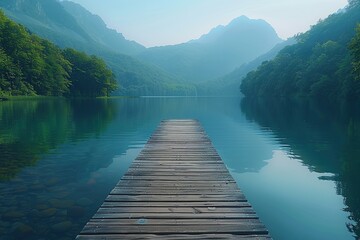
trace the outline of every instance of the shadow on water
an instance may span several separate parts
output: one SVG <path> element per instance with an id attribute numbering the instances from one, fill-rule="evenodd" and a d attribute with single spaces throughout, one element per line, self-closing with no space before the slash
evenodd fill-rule
<path id="1" fill-rule="evenodd" d="M 318 179 L 325 180 L 335 181 L 337 194 L 344 196 L 344 204 L 348 207 L 343 210 L 349 212 L 350 218 L 355 224 L 347 224 L 348 230 L 357 236 L 360 237 L 360 167 L 360 113 L 342 108 L 339 114 L 339 109 L 325 109 L 310 102 L 301 103 L 276 101 L 276 102 L 257 100 L 256 102 L 244 99 L 240 107 L 250 121 L 255 121 L 263 127 L 271 129 L 278 138 L 281 143 L 290 147 L 292 157 L 300 159 L 310 170 L 325 174 Z M 330 177 L 327 173 L 332 173 Z"/>
<path id="2" fill-rule="evenodd" d="M 47 153 L 61 144 L 68 140 L 75 141 L 82 139 L 85 135 L 92 134 L 96 135 L 105 130 L 108 123 L 114 119 L 116 112 L 116 103 L 105 100 L 58 100 L 14 101 L 8 101 L 0 103 L 0 150 L 1 154 L 0 169 L 0 180 L 8 180 L 12 178 L 25 167 L 35 165 L 42 155 Z"/>
<path id="3" fill-rule="evenodd" d="M 99 192 L 99 199 L 106 195 L 100 190 L 93 191 L 92 187 L 102 183 L 96 183 L 96 170 L 111 165 L 114 154 L 107 158 L 105 153 L 103 158 L 89 157 L 93 149 L 85 148 L 83 142 L 98 138 L 107 128 L 117 115 L 117 103 L 106 99 L 91 100 L 45 99 L 47 100 L 9 101 L 0 103 L 0 220 L 0 239 L 72 239 L 80 230 L 90 215 L 92 215 L 99 205 L 85 196 Z M 86 149 L 85 154 L 78 154 L 77 150 Z M 106 187 L 104 191 L 109 191 Z"/>

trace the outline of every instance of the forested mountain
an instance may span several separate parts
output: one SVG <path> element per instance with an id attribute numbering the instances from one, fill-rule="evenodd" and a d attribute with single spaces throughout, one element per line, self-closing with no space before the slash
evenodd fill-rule
<path id="1" fill-rule="evenodd" d="M 134 41 L 130 41 L 125 39 L 123 35 L 115 30 L 107 28 L 107 27 L 103 20 L 98 16 L 91 13 L 80 5 L 76 3 L 69 1 L 62 1 L 61 4 L 65 9 L 69 13 L 76 19 L 77 25 L 78 23 L 83 30 L 95 41 L 115 52 L 120 53 L 126 54 L 130 55 L 137 54 L 145 50 L 145 47 Z"/>
<path id="2" fill-rule="evenodd" d="M 63 48 L 70 47 L 103 58 L 115 74 L 116 78 L 120 83 L 121 87 L 115 94 L 128 95 L 188 95 L 195 94 L 195 87 L 188 84 L 183 84 L 175 77 L 154 66 L 145 64 L 129 56 L 121 54 L 118 52 L 131 50 L 135 52 L 142 48 L 142 46 L 133 42 L 125 40 L 122 35 L 106 28 L 106 27 L 100 19 L 74 4 L 62 3 L 55 0 L 0 0 L 0 7 L 5 11 L 6 15 L 25 26 L 31 31 Z M 111 45 L 119 40 L 119 45 L 113 46 Z"/>
<path id="3" fill-rule="evenodd" d="M 83 30 L 72 16 L 62 7 L 58 1 L 52 0 L 28 0 L 24 1 L 18 0 L 0 0 L 0 6 L 10 18 L 17 22 L 22 24 L 32 31 L 62 47 L 77 47 L 81 46 L 88 47 L 92 42 L 92 40 L 88 34 Z"/>
<path id="4" fill-rule="evenodd" d="M 0 96 L 23 95 L 70 96 L 84 96 L 88 97 L 107 96 L 117 88 L 113 73 L 107 67 L 104 61 L 94 56 L 89 56 L 71 49 L 62 50 L 49 41 L 41 39 L 35 35 L 30 33 L 22 26 L 10 20 L 0 11 Z"/>
<path id="5" fill-rule="evenodd" d="M 193 40 L 183 44 L 150 48 L 139 55 L 139 59 L 152 63 L 168 72 L 178 76 L 184 80 L 189 82 L 196 83 L 217 78 L 226 74 L 232 71 L 243 64 L 248 62 L 267 52 L 277 44 L 282 41 L 277 35 L 273 28 L 266 22 L 262 20 L 253 20 L 243 16 L 233 20 L 228 26 L 218 26 L 205 35 L 196 40 Z"/>
<path id="6" fill-rule="evenodd" d="M 197 84 L 198 90 L 198 95 L 203 95 L 210 96 L 208 95 L 229 96 L 239 96 L 239 87 L 243 78 L 251 71 L 255 70 L 259 66 L 265 61 L 271 60 L 276 57 L 276 56 L 281 50 L 287 46 L 292 45 L 296 43 L 296 38 L 290 38 L 283 42 L 279 43 L 273 48 L 268 52 L 260 56 L 254 60 L 250 62 L 243 64 L 230 73 L 223 76 L 219 78 L 213 80 L 207 81 Z"/>
<path id="7" fill-rule="evenodd" d="M 92 14 L 80 5 L 69 1 L 65 1 L 59 2 L 55 0 L 1 0 L 0 5 L 11 18 L 27 27 L 32 31 L 35 32 L 62 47 L 67 47 L 82 48 L 81 50 L 88 48 L 95 50 L 100 47 L 104 50 L 108 50 L 125 54 L 134 54 L 144 50 L 145 47 L 133 41 L 129 41 L 124 38 L 121 33 L 117 33 L 115 30 L 109 29 L 100 17 Z"/>
<path id="8" fill-rule="evenodd" d="M 360 27 L 356 25 L 360 23 L 360 0 L 351 1 L 348 7 L 337 13 L 331 15 L 326 19 L 320 21 L 307 32 L 297 36 L 298 43 L 288 47 L 281 51 L 274 60 L 263 63 L 257 70 L 249 73 L 242 83 L 241 90 L 247 98 L 256 98 L 260 97 L 278 99 L 286 99 L 313 100 L 325 106 L 342 104 L 357 106 L 360 102 L 360 81 L 359 72 L 360 50 Z"/>

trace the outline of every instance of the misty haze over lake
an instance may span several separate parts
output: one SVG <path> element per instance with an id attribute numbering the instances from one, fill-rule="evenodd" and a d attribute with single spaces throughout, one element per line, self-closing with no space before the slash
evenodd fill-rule
<path id="1" fill-rule="evenodd" d="M 358 239 L 360 235 L 360 173 L 360 0 L 338 0 L 330 2 L 325 0 L 285 2 L 278 0 L 267 4 L 256 1 L 183 0 L 179 1 L 154 0 L 150 1 L 105 0 L 101 3 L 88 0 L 61 1 L 53 0 L 0 0 L 0 239 L 74 239 L 97 210 L 143 148 L 149 138 L 161 121 L 167 119 L 197 119 L 204 128 L 232 176 L 274 239 Z M 146 224 L 146 218 L 137 220 Z"/>

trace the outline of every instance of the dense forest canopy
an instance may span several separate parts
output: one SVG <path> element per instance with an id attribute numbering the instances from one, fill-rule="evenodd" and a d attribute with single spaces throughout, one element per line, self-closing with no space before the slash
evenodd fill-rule
<path id="1" fill-rule="evenodd" d="M 0 13 L 0 94 L 8 96 L 13 95 L 75 96 L 107 96 L 116 89 L 116 82 L 113 73 L 109 70 L 104 61 L 94 56 L 89 56 L 71 49 L 62 50 L 49 41 L 42 39 L 31 33 L 25 28 L 7 18 L 1 10 Z"/>
<path id="2" fill-rule="evenodd" d="M 70 77 L 72 84 L 70 87 L 70 92 L 75 96 L 109 96 L 111 92 L 117 89 L 117 84 L 114 75 L 111 70 L 108 69 L 104 61 L 100 59 L 95 56 L 89 56 L 84 53 L 77 51 L 73 49 L 65 49 L 63 53 L 66 59 L 71 63 L 73 67 L 71 72 Z"/>
<path id="3" fill-rule="evenodd" d="M 355 36 L 352 40 L 350 44 L 350 47 L 351 53 L 353 57 L 353 63 L 352 61 L 355 77 L 357 81 L 357 84 L 360 84 L 358 83 L 360 80 L 360 25 L 359 23 L 356 30 L 356 34 Z"/>
<path id="4" fill-rule="evenodd" d="M 249 98 L 255 98 L 262 97 L 266 98 L 303 99 L 314 100 L 324 105 L 336 105 L 340 104 L 351 105 L 360 103 L 359 64 L 359 43 L 360 45 L 359 28 L 357 25 L 360 21 L 360 6 L 359 1 L 351 1 L 348 7 L 336 13 L 331 15 L 326 19 L 320 21 L 307 32 L 297 36 L 298 43 L 292 46 L 287 47 L 280 52 L 274 60 L 265 62 L 255 71 L 249 73 L 243 81 L 241 85 L 241 91 Z M 355 32 L 356 26 L 358 30 Z"/>

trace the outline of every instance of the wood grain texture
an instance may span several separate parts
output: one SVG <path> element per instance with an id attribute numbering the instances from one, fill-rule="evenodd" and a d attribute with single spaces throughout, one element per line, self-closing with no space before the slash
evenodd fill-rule
<path id="1" fill-rule="evenodd" d="M 248 235 L 244 236 L 240 235 L 224 234 L 192 234 L 194 235 L 186 234 L 167 234 L 163 235 L 157 234 L 159 235 L 151 234 L 132 234 L 134 235 L 126 234 L 118 234 L 112 235 L 114 234 L 98 235 L 84 235 L 86 234 L 77 236 L 77 240 L 116 240 L 120 239 L 135 240 L 140 240 L 138 239 L 147 240 L 183 240 L 187 239 L 196 240 L 238 240 L 236 239 L 245 240 L 268 240 L 272 239 L 268 236 L 260 235 Z"/>
<path id="2" fill-rule="evenodd" d="M 95 215 L 89 221 L 77 237 L 78 240 L 121 239 L 168 239 L 172 240 L 189 239 L 243 239 L 260 240 L 271 239 L 267 230 L 258 218 L 255 212 L 235 183 L 210 140 L 197 120 L 164 120 L 150 138 L 144 148 L 118 183 L 105 200 Z"/>

